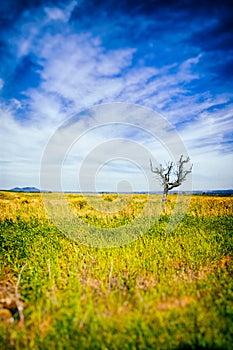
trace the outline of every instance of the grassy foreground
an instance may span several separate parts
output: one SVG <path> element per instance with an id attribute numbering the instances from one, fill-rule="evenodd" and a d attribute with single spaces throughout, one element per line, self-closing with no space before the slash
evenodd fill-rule
<path id="1" fill-rule="evenodd" d="M 169 233 L 166 228 L 177 197 L 170 195 L 165 209 L 147 233 L 137 240 L 127 245 L 106 249 L 100 249 L 86 246 L 70 240 L 55 227 L 46 215 L 40 194 L 27 194 L 0 192 L 0 349 L 31 349 L 35 350 L 72 349 L 113 349 L 231 349 L 233 341 L 232 225 L 233 197 L 192 197 L 188 210 L 180 224 Z M 96 214 L 80 195 L 67 195 L 75 214 L 90 223 L 102 227 L 112 227 L 126 223 L 139 214 L 146 198 L 143 194 L 133 197 L 129 206 L 112 215 Z M 114 195 L 107 195 L 102 198 L 107 204 L 115 200 Z M 155 196 L 155 204 L 161 199 Z"/>

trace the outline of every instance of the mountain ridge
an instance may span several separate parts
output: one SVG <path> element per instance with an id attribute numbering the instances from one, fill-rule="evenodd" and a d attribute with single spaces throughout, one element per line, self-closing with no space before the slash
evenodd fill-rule
<path id="1" fill-rule="evenodd" d="M 31 187 L 27 186 L 29 187 L 15 187 L 9 190 L 9 191 L 14 192 L 41 192 L 40 189 L 39 189 L 35 187 Z"/>

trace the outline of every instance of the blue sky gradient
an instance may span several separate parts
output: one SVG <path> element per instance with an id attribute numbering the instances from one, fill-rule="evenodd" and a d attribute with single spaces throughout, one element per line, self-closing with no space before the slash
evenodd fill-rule
<path id="1" fill-rule="evenodd" d="M 233 71 L 233 36 L 232 7 L 230 1 L 166 1 L 149 0 L 145 1 L 81 0 L 55 1 L 34 0 L 28 1 L 9 0 L 0 2 L 0 121 L 1 163 L 0 188 L 6 189 L 17 186 L 39 186 L 40 163 L 47 142 L 59 126 L 69 117 L 97 104 L 113 102 L 135 103 L 159 112 L 175 127 L 185 145 L 193 163 L 193 188 L 203 190 L 233 188 L 232 173 L 233 156 L 232 131 L 233 91 L 232 87 Z M 111 189 L 109 169 L 105 188 Z M 66 182 L 66 190 L 75 190 L 72 185 Z M 135 188 L 140 191 L 140 183 Z M 162 162 L 162 156 L 156 155 Z M 133 181 L 137 184 L 136 177 Z"/>

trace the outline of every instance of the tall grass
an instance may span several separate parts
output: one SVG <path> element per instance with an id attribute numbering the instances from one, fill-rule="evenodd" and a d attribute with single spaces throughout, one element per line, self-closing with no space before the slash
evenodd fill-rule
<path id="1" fill-rule="evenodd" d="M 176 196 L 170 195 L 164 210 L 146 234 L 127 245 L 106 249 L 100 249 L 83 245 L 69 239 L 55 227 L 46 215 L 40 194 L 25 194 L 0 192 L 1 217 L 0 226 L 0 348 L 7 349 L 141 349 L 231 349 L 233 332 L 232 318 L 233 308 L 232 267 L 232 198 L 208 197 L 193 197 L 184 218 L 174 230 L 167 231 L 167 227 L 176 201 Z M 145 194 L 131 197 L 105 195 L 102 199 L 103 212 L 93 209 L 87 198 L 77 195 L 67 195 L 68 200 L 72 209 L 76 215 L 90 223 L 100 227 L 116 227 L 137 217 L 143 208 L 146 198 Z M 106 209 L 113 201 L 119 201 L 120 210 L 106 215 Z M 155 206 L 160 200 L 159 196 L 154 196 Z M 100 198 L 90 198 L 90 201 L 98 202 Z M 125 200 L 129 204 L 123 206 Z"/>

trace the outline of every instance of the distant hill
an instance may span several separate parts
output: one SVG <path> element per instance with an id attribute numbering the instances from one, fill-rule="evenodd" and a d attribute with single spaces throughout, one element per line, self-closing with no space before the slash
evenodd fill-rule
<path id="1" fill-rule="evenodd" d="M 232 189 L 229 189 L 225 190 L 217 190 L 207 191 L 207 193 L 214 194 L 233 194 L 233 190 Z"/>
<path id="2" fill-rule="evenodd" d="M 226 190 L 217 190 L 197 191 L 193 191 L 193 194 L 200 195 L 210 195 L 227 196 L 232 196 L 233 194 L 233 189 L 228 189 Z"/>
<path id="3" fill-rule="evenodd" d="M 40 190 L 38 188 L 34 187 L 27 187 L 19 188 L 21 187 L 16 187 L 11 189 L 8 191 L 17 192 L 40 192 Z"/>

